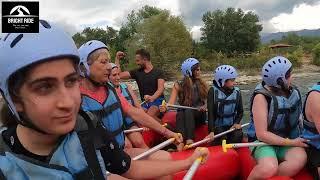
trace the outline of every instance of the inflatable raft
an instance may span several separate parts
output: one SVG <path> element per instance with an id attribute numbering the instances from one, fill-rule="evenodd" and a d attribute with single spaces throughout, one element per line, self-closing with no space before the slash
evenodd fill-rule
<path id="1" fill-rule="evenodd" d="M 208 161 L 204 165 L 200 166 L 194 176 L 193 180 L 200 180 L 204 179 L 211 180 L 222 180 L 239 179 L 246 180 L 252 170 L 256 164 L 255 159 L 251 155 L 251 151 L 247 148 L 240 148 L 236 150 L 231 149 L 226 153 L 222 152 L 221 146 L 216 146 L 212 147 L 209 147 L 210 155 Z M 148 146 L 151 147 L 155 145 L 160 143 L 163 138 L 162 136 L 152 131 L 144 131 L 143 134 L 144 139 Z M 304 169 L 294 177 L 291 178 L 289 177 L 280 176 L 269 178 L 269 180 L 311 180 L 313 179 L 309 172 L 305 169 Z M 170 125 L 170 127 L 175 128 L 176 111 L 175 113 L 174 111 L 165 113 L 162 119 L 163 123 L 166 123 Z M 206 124 L 197 128 L 195 132 L 195 142 L 200 140 L 207 136 L 208 132 L 208 128 Z M 175 152 L 171 153 L 172 159 L 176 160 L 185 159 L 191 155 L 193 151 L 193 149 L 185 151 L 179 152 Z M 187 171 L 183 171 L 178 173 L 174 175 L 174 179 L 177 180 L 183 179 L 183 178 Z"/>

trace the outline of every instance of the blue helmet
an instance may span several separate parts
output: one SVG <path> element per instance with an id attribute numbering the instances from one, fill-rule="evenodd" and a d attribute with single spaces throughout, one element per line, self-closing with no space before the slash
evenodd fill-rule
<path id="1" fill-rule="evenodd" d="M 266 85 L 275 87 L 280 88 L 282 87 L 280 83 L 279 85 L 279 80 L 282 80 L 285 86 L 286 85 L 288 84 L 286 77 L 286 73 L 291 69 L 292 65 L 292 64 L 287 58 L 280 56 L 276 56 L 265 63 L 262 69 L 262 79 L 265 83 Z"/>
<path id="2" fill-rule="evenodd" d="M 223 87 L 225 83 L 228 79 L 232 79 L 237 78 L 238 75 L 235 68 L 233 66 L 227 65 L 222 65 L 218 67 L 217 67 L 214 73 L 214 79 L 217 83 L 219 87 Z"/>
<path id="3" fill-rule="evenodd" d="M 22 121 L 18 114 L 11 97 L 10 96 L 8 86 L 8 80 L 10 76 L 19 70 L 31 64 L 39 62 L 48 60 L 52 58 L 59 57 L 70 57 L 78 63 L 79 61 L 79 56 L 76 45 L 71 37 L 61 29 L 54 25 L 43 20 L 40 20 L 39 27 L 39 33 L 14 33 L 2 34 L 0 41 L 0 89 L 4 98 L 8 104 L 9 109 L 10 109 L 14 116 L 16 116 L 17 120 Z"/>
<path id="4" fill-rule="evenodd" d="M 96 50 L 105 48 L 105 49 L 109 50 L 109 48 L 103 42 L 96 40 L 92 40 L 85 43 L 78 49 L 80 56 L 80 61 L 79 66 L 83 64 L 86 70 L 86 72 L 85 73 L 81 71 L 81 68 L 79 68 L 80 70 L 80 75 L 84 77 L 87 76 L 87 78 L 90 74 L 90 71 L 88 63 L 87 64 L 88 58 L 92 52 L 96 51 Z"/>
<path id="5" fill-rule="evenodd" d="M 192 77 L 192 67 L 197 64 L 199 64 L 199 61 L 197 59 L 193 58 L 189 58 L 187 59 L 182 63 L 181 67 L 181 71 L 184 76 Z"/>

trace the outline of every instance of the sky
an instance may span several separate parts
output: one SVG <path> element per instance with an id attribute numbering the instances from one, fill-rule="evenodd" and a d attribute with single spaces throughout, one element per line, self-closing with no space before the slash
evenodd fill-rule
<path id="1" fill-rule="evenodd" d="M 258 15 L 263 26 L 263 33 L 282 32 L 305 29 L 316 29 L 320 28 L 320 0 L 39 0 L 40 8 L 40 18 L 52 21 L 62 26 L 68 33 L 73 34 L 80 31 L 86 27 L 99 27 L 106 28 L 106 26 L 110 26 L 118 30 L 124 22 L 125 23 L 127 14 L 132 10 L 137 10 L 145 5 L 153 6 L 164 9 L 168 9 L 173 15 L 181 16 L 189 30 L 191 31 L 194 39 L 198 39 L 201 35 L 200 28 L 203 24 L 202 20 L 202 16 L 205 12 L 220 9 L 224 10 L 229 7 L 240 8 L 245 11 L 252 11 Z"/>

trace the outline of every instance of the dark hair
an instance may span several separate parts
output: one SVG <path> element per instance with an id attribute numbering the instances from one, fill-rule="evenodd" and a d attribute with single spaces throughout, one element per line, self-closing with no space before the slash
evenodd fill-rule
<path id="1" fill-rule="evenodd" d="M 146 58 L 149 62 L 150 60 L 150 54 L 147 50 L 143 49 L 138 49 L 135 54 L 138 55 L 140 55 L 142 58 Z"/>
<path id="2" fill-rule="evenodd" d="M 19 101 L 19 91 L 24 83 L 31 68 L 31 66 L 28 66 L 16 72 L 9 77 L 8 84 L 9 93 L 11 97 L 12 101 Z M 1 121 L 4 126 L 13 126 L 17 125 L 17 124 L 16 118 L 9 108 L 7 103 L 4 103 L 4 104 L 1 109 Z"/>

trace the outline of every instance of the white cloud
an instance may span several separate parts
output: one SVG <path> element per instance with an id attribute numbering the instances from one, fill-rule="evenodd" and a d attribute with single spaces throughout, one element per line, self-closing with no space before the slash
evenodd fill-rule
<path id="1" fill-rule="evenodd" d="M 305 29 L 315 29 L 320 28 L 320 22 L 318 19 L 320 16 L 320 3 L 318 3 L 314 5 L 313 6 L 305 4 L 301 4 L 297 6 L 295 6 L 292 12 L 293 13 L 288 14 L 284 13 L 277 16 L 271 19 L 270 22 L 278 31 L 283 31 L 281 32 L 289 31 Z"/>
<path id="2" fill-rule="evenodd" d="M 201 26 L 194 26 L 192 27 L 190 33 L 191 31 L 192 39 L 193 39 L 197 41 L 199 41 L 201 36 L 201 31 L 200 30 Z"/>

